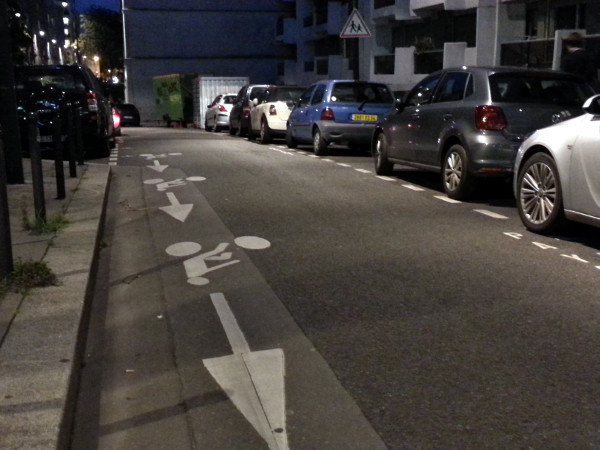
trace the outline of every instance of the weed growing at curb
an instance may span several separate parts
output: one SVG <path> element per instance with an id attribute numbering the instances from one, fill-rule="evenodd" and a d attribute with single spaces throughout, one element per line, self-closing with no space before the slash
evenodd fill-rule
<path id="1" fill-rule="evenodd" d="M 30 260 L 24 262 L 20 260 L 15 262 L 13 270 L 8 277 L 0 282 L 0 298 L 10 291 L 24 293 L 30 289 L 36 287 L 45 287 L 58 284 L 58 280 L 56 276 L 44 261 L 34 261 Z"/>
<path id="2" fill-rule="evenodd" d="M 50 234 L 55 233 L 63 229 L 67 226 L 68 222 L 64 215 L 60 214 L 50 217 L 46 221 L 38 219 L 32 222 L 27 217 L 26 211 L 23 211 L 22 222 L 23 229 L 29 231 L 33 234 Z"/>

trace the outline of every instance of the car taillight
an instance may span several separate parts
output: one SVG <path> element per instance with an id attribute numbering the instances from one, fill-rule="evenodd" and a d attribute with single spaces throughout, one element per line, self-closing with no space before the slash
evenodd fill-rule
<path id="1" fill-rule="evenodd" d="M 330 108 L 326 108 L 322 110 L 321 116 L 321 120 L 335 120 L 334 112 Z"/>
<path id="2" fill-rule="evenodd" d="M 275 105 L 271 105 L 269 108 L 269 114 L 271 115 L 275 115 L 277 114 L 277 110 Z"/>
<path id="3" fill-rule="evenodd" d="M 89 91 L 87 94 L 87 100 L 88 110 L 91 111 L 98 111 L 98 103 L 97 94 L 93 92 Z"/>
<path id="4" fill-rule="evenodd" d="M 481 105 L 476 108 L 475 119 L 477 128 L 481 130 L 498 131 L 504 130 L 507 126 L 507 121 L 501 108 L 496 106 L 486 105 Z"/>
<path id="5" fill-rule="evenodd" d="M 114 128 L 118 128 L 120 125 L 121 118 L 119 113 L 113 108 L 112 113 L 113 118 Z"/>
<path id="6" fill-rule="evenodd" d="M 218 106 L 218 110 L 222 112 L 227 112 L 227 110 L 223 105 L 219 104 Z"/>

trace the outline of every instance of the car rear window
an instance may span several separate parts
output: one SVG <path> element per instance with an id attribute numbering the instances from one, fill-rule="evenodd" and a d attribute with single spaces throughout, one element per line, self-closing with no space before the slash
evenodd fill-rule
<path id="1" fill-rule="evenodd" d="M 85 86 L 83 80 L 75 74 L 63 71 L 50 71 L 46 73 L 31 73 L 17 72 L 15 73 L 16 85 L 16 89 L 23 89 L 28 90 L 39 89 L 47 87 L 55 87 L 65 91 L 66 90 L 84 90 Z"/>
<path id="2" fill-rule="evenodd" d="M 270 102 L 279 101 L 288 103 L 289 101 L 293 104 L 299 99 L 300 95 L 304 92 L 304 88 L 300 87 L 279 87 L 274 90 L 268 92 L 267 101 Z"/>
<path id="3" fill-rule="evenodd" d="M 340 82 L 334 84 L 330 99 L 333 102 L 356 103 L 360 103 L 364 102 L 384 104 L 390 104 L 394 102 L 393 96 L 389 89 L 385 85 L 370 83 Z"/>
<path id="4" fill-rule="evenodd" d="M 530 76 L 518 74 L 498 74 L 490 76 L 490 85 L 493 102 L 539 103 L 544 104 L 582 105 L 586 99 L 595 94 L 593 88 L 585 82 L 573 78 L 546 76 Z"/>
<path id="5" fill-rule="evenodd" d="M 235 95 L 228 95 L 223 97 L 223 103 L 227 104 L 231 104 L 235 103 L 236 97 Z"/>

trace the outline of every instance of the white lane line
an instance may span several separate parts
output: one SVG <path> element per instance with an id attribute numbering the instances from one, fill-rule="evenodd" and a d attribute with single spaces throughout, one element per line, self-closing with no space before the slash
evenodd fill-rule
<path id="1" fill-rule="evenodd" d="M 474 209 L 473 211 L 484 215 L 492 218 L 499 219 L 507 219 L 509 218 L 505 216 L 494 212 L 482 209 Z"/>
<path id="2" fill-rule="evenodd" d="M 439 195 L 441 196 L 435 196 L 433 197 L 448 203 L 454 204 L 463 203 L 460 201 L 456 200 L 449 198 L 450 197 Z"/>
<path id="3" fill-rule="evenodd" d="M 334 160 L 326 158 L 321 158 L 322 161 L 331 162 L 335 162 Z"/>
<path id="4" fill-rule="evenodd" d="M 340 166 L 349 168 L 352 167 L 350 164 L 344 163 L 338 163 L 340 162 L 336 163 Z"/>
<path id="5" fill-rule="evenodd" d="M 357 168 L 353 169 L 356 170 L 358 172 L 369 174 L 371 174 L 373 173 L 369 170 Z"/>
<path id="6" fill-rule="evenodd" d="M 393 182 L 398 180 L 396 179 L 391 177 L 385 176 L 376 175 L 376 177 L 383 180 Z"/>
<path id="7" fill-rule="evenodd" d="M 402 186 L 408 189 L 419 192 L 421 191 L 425 191 L 425 189 L 419 187 L 411 184 L 403 184 Z"/>

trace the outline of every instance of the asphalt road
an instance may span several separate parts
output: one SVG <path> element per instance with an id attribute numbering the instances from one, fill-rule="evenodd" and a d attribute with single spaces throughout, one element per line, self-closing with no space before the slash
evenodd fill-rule
<path id="1" fill-rule="evenodd" d="M 154 128 L 127 129 L 111 162 L 114 167 L 82 381 L 73 448 L 339 448 L 592 447 L 600 445 L 600 281 L 600 236 L 596 229 L 575 226 L 562 236 L 543 237 L 526 232 L 519 220 L 509 186 L 498 184 L 484 190 L 472 202 L 452 202 L 444 195 L 437 175 L 399 168 L 392 177 L 375 177 L 370 157 L 335 148 L 328 157 L 316 158 L 307 147 L 289 150 L 282 141 L 265 146 L 222 133 Z"/>

